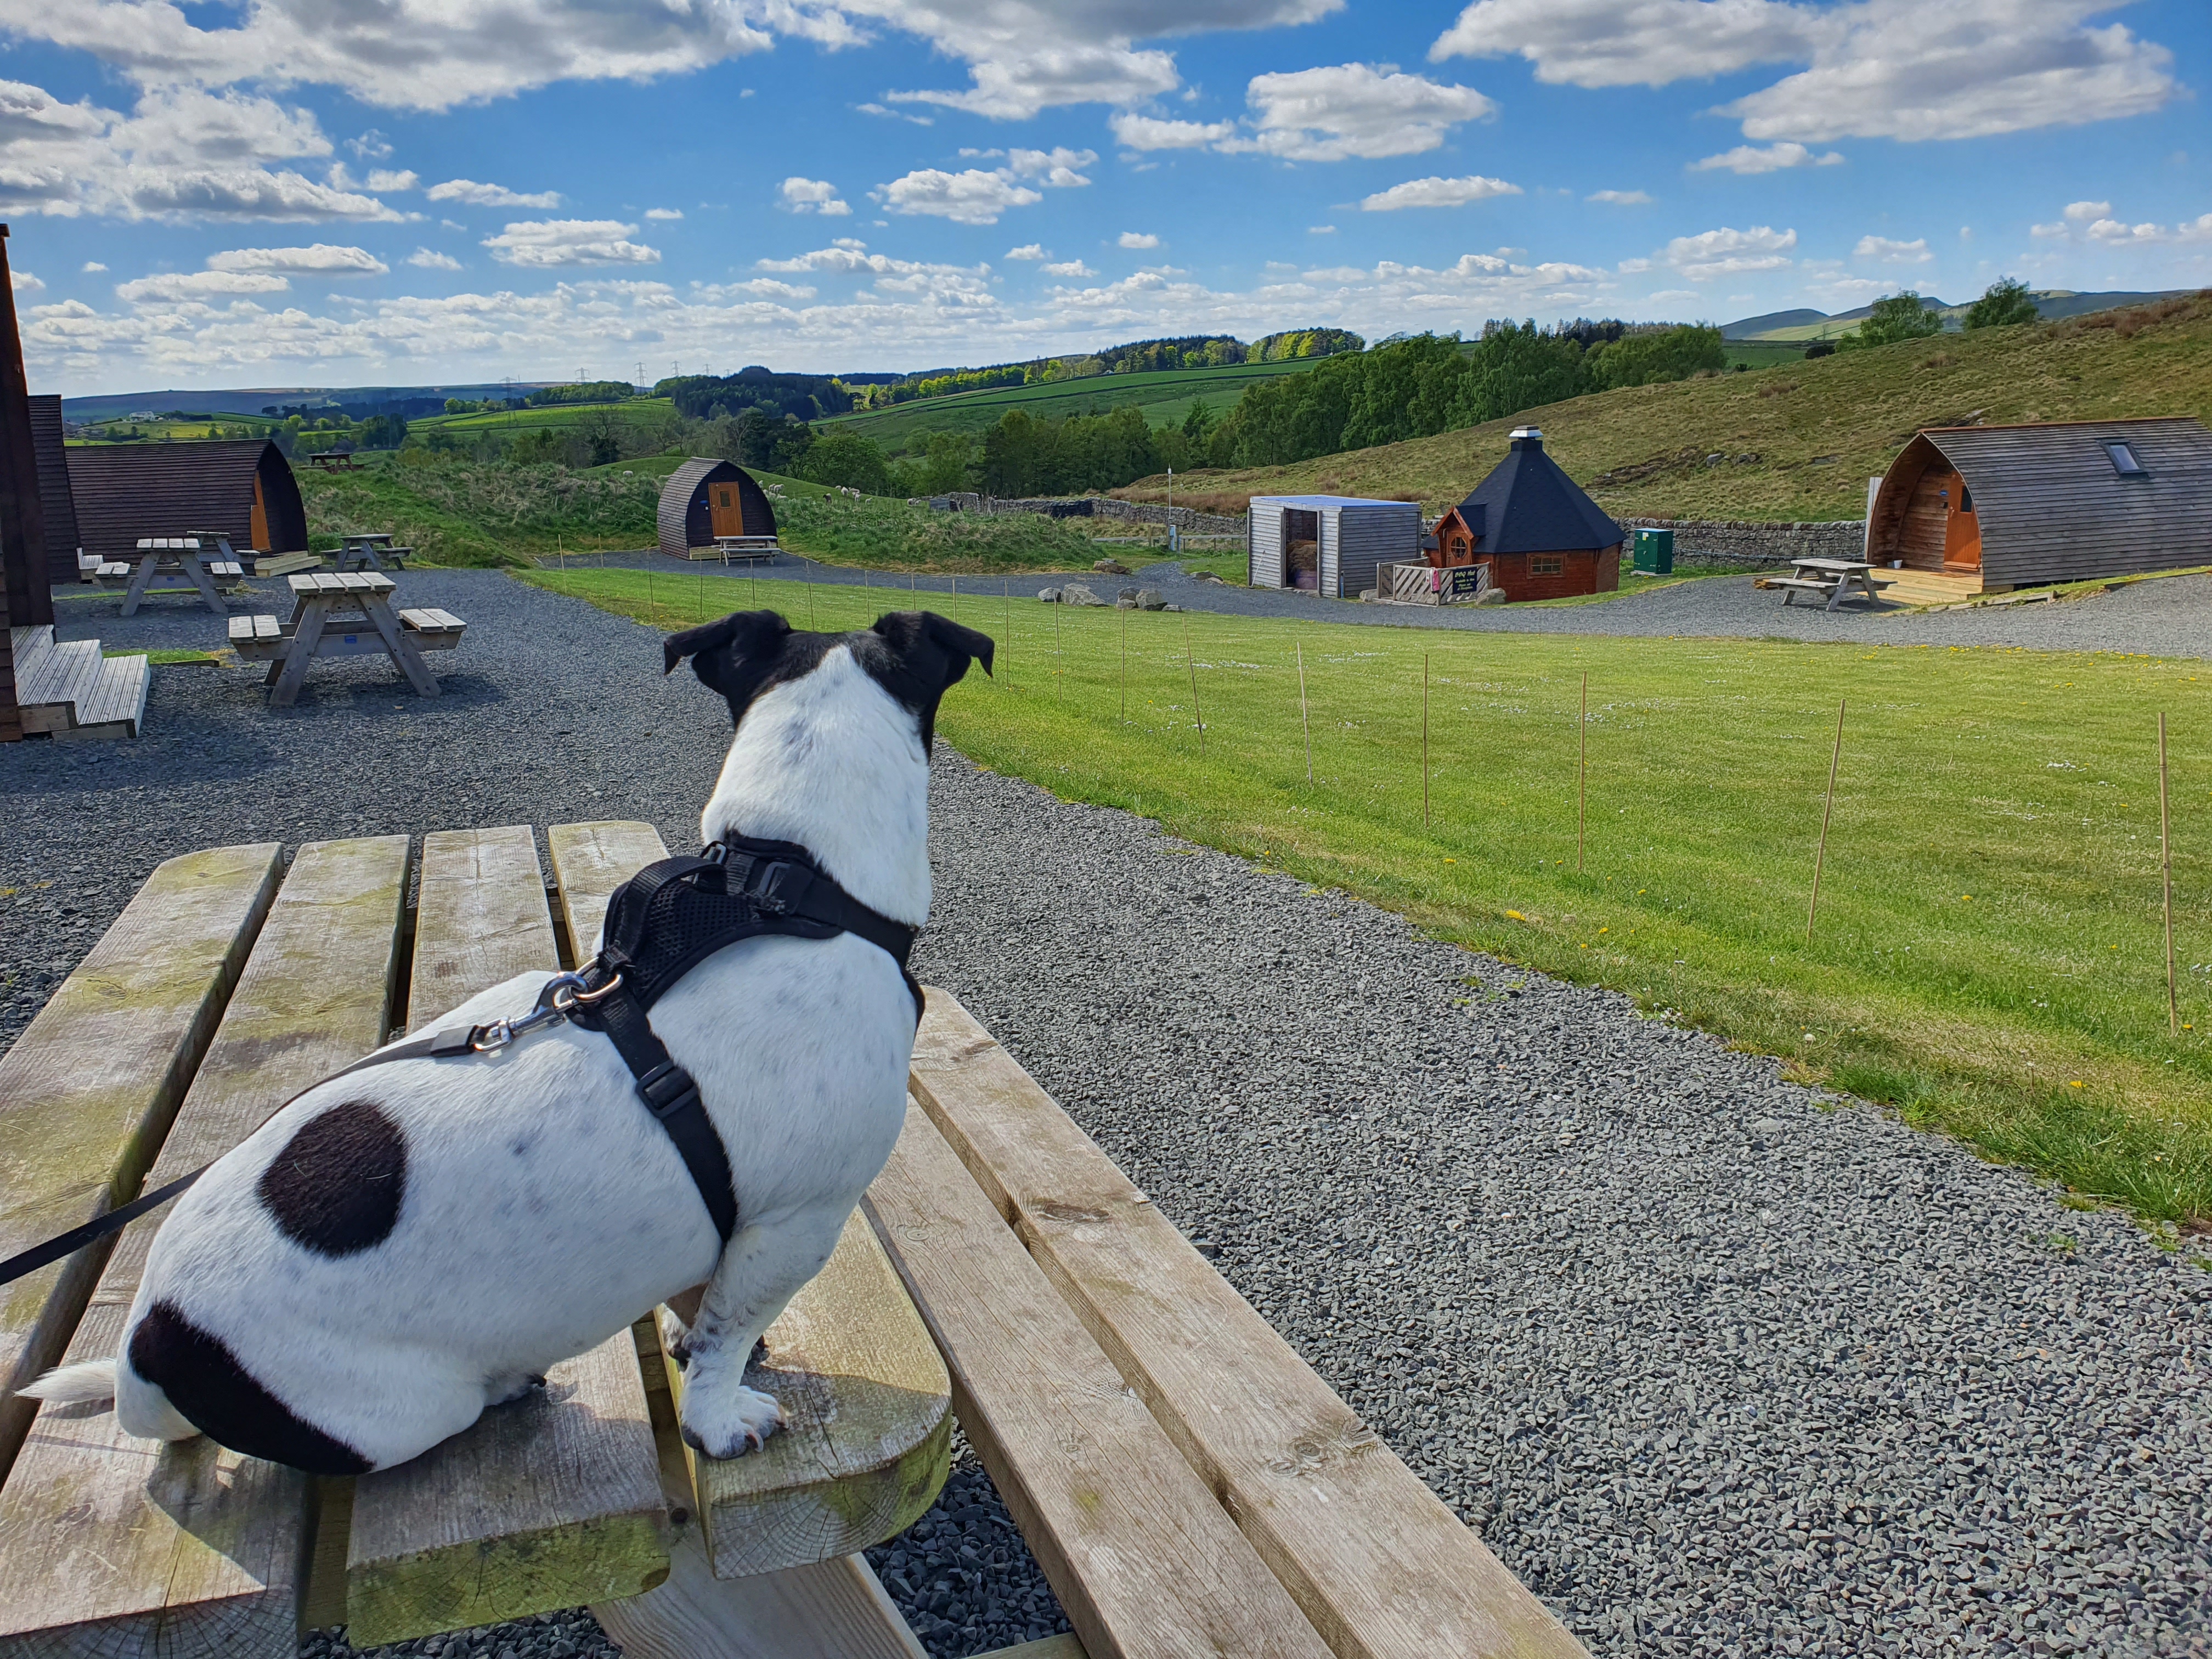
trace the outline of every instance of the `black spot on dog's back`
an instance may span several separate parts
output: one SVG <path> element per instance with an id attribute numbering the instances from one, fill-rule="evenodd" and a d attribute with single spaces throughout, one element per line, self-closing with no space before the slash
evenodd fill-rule
<path id="1" fill-rule="evenodd" d="M 322 1112 L 301 1127 L 260 1178 L 258 1194 L 285 1236 L 305 1249 L 333 1258 L 371 1249 L 388 1237 L 398 1219 L 405 1192 L 406 1144 L 399 1127 L 375 1103 L 354 1100 Z"/>
<path id="2" fill-rule="evenodd" d="M 133 1331 L 128 1346 L 127 1361 L 140 1377 L 161 1388 L 172 1406 L 211 1439 L 229 1449 L 318 1474 L 356 1475 L 370 1470 L 370 1462 L 354 1448 L 303 1421 L 247 1371 L 222 1341 L 196 1327 L 174 1304 L 163 1300 L 154 1304 Z"/>

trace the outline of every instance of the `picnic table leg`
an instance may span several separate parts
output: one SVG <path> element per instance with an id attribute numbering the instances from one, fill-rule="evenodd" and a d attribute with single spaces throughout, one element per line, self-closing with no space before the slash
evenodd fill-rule
<path id="1" fill-rule="evenodd" d="M 1837 609 L 1847 590 L 1847 580 L 1839 574 L 1831 587 L 1824 610 L 1832 612 Z"/>
<path id="2" fill-rule="evenodd" d="M 389 654 L 419 694 L 430 698 L 440 695 L 440 686 L 415 645 L 382 594 L 362 594 L 362 609 L 383 639 Z"/>
<path id="3" fill-rule="evenodd" d="M 158 551 L 149 550 L 137 563 L 127 587 L 121 614 L 125 617 L 133 616 L 142 603 L 160 557 Z"/>
<path id="4" fill-rule="evenodd" d="M 671 1546 L 672 1572 L 665 1583 L 638 1597 L 593 1606 L 591 1610 L 629 1659 L 927 1659 L 924 1650 L 860 1555 L 740 1579 L 718 1580 L 712 1577 L 697 1525 L 679 1527 Z"/>
<path id="5" fill-rule="evenodd" d="M 220 596 L 199 556 L 196 553 L 187 550 L 179 554 L 179 562 L 182 571 L 191 580 L 210 610 L 220 615 L 228 615 L 227 605 Z"/>
<path id="6" fill-rule="evenodd" d="M 292 706 L 304 681 L 305 675 L 323 633 L 332 597 L 319 596 L 305 603 L 289 650 L 271 669 L 276 671 L 270 705 L 281 708 Z"/>

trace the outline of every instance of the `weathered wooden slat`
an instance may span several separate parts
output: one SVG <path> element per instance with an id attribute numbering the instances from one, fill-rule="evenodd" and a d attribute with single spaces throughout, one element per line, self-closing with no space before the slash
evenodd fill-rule
<path id="1" fill-rule="evenodd" d="M 988 1655 L 979 1656 L 977 1659 L 1088 1659 L 1079 1641 L 1072 1635 L 1064 1634 L 993 1651 Z"/>
<path id="2" fill-rule="evenodd" d="M 571 947 L 579 962 L 591 958 L 611 893 L 641 868 L 668 856 L 665 843 L 653 826 L 637 822 L 613 821 L 556 825 L 548 830 L 548 842 Z"/>
<path id="3" fill-rule="evenodd" d="M 281 1659 L 293 1652 L 311 1514 L 310 1482 L 296 1472 L 225 1450 L 203 1437 L 166 1446 L 123 1437 L 111 1411 L 47 1407 L 37 1419 L 0 1497 L 0 1659 L 90 1656 L 112 1659 Z M 312 844 L 300 848 L 151 1175 L 158 1183 L 228 1152 L 294 1094 L 383 1041 L 407 878 L 406 836 Z M 161 1213 L 128 1227 L 65 1357 L 72 1363 L 114 1356 Z"/>
<path id="4" fill-rule="evenodd" d="M 199 1063 L 282 875 L 279 846 L 264 843 L 199 852 L 163 862 L 0 1061 L 0 1256 L 9 1255 L 82 1223 L 135 1195 Z M 93 1247 L 0 1291 L 0 1475 L 3 1475 L 32 1420 L 34 1402 L 15 1398 L 13 1389 L 59 1361 L 112 1247 Z"/>
<path id="5" fill-rule="evenodd" d="M 530 825 L 434 832 L 423 837 L 416 942 L 407 1012 L 410 1030 L 428 1026 L 471 997 L 520 973 L 559 967 L 552 921 Z"/>
<path id="6" fill-rule="evenodd" d="M 900 1143 L 868 1194 L 867 1207 L 953 1370 L 957 1414 L 1089 1653 L 1097 1659 L 1320 1659 L 1328 1648 L 1045 1277 L 921 1108 L 910 1106 Z"/>
<path id="7" fill-rule="evenodd" d="M 667 1526 L 648 1413 L 629 1329 L 552 1370 L 543 1395 L 500 1408 L 419 1459 L 356 1481 L 347 1558 L 346 1620 L 351 1642 L 365 1647 L 641 1592 L 668 1574 Z M 532 832 L 527 826 L 426 836 L 409 1015 L 411 1027 L 430 1024 L 470 996 L 520 973 L 559 966 L 550 914 Z"/>
<path id="8" fill-rule="evenodd" d="M 915 1096 L 1033 1257 L 1340 1659 L 1423 1659 L 1438 1654 L 1580 1659 L 1582 1646 L 1182 1237 L 1059 1107 L 948 994 L 932 988 L 911 1070 Z"/>
<path id="9" fill-rule="evenodd" d="M 777 1396 L 787 1422 L 759 1450 L 730 1460 L 691 1459 L 711 1569 L 719 1578 L 735 1578 L 819 1562 L 860 1550 L 902 1531 L 926 1511 L 949 1474 L 951 1388 L 945 1364 L 868 1224 L 856 1210 L 823 1270 L 800 1291 L 763 1336 L 768 1355 L 747 1374 L 751 1384 Z"/>

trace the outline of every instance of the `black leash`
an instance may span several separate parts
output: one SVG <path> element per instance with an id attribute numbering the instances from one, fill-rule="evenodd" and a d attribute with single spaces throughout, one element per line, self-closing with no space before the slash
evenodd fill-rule
<path id="1" fill-rule="evenodd" d="M 600 954 L 581 969 L 550 979 L 530 1013 L 484 1025 L 451 1027 L 407 1040 L 334 1072 L 286 1101 L 355 1072 L 405 1060 L 470 1058 L 495 1053 L 533 1030 L 565 1020 L 606 1035 L 631 1073 L 639 1098 L 675 1145 L 725 1245 L 736 1231 L 738 1206 L 726 1150 L 705 1110 L 696 1081 L 673 1059 L 647 1019 L 651 1005 L 707 957 L 743 939 L 773 933 L 821 939 L 848 931 L 884 950 L 897 960 L 921 1018 L 923 994 L 906 967 L 917 932 L 860 903 L 836 883 L 797 844 L 741 838 L 708 846 L 701 856 L 671 858 L 647 866 L 610 897 Z M 109 1235 L 188 1189 L 211 1164 L 0 1263 L 0 1285 L 21 1278 Z"/>

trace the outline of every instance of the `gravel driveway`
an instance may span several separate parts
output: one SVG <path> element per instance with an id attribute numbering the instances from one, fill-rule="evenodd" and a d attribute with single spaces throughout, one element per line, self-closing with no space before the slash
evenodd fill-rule
<path id="1" fill-rule="evenodd" d="M 2203 1374 L 2212 1280 L 2112 1215 L 2070 1213 L 2025 1179 L 1850 1103 L 1780 1081 L 1775 1066 L 1640 1015 L 1621 997 L 1560 985 L 1418 938 L 1392 915 L 1168 840 L 1127 815 L 1066 805 L 939 750 L 933 849 L 939 898 L 916 968 L 955 991 L 1418 1471 L 1599 1654 L 2212 1653 Z M 380 659 L 318 665 L 295 709 L 263 708 L 256 672 L 162 666 L 138 743 L 0 748 L 11 833 L 0 858 L 0 951 L 10 965 L 0 1039 L 13 1036 L 162 857 L 209 844 L 607 816 L 642 817 L 684 846 L 726 741 L 726 715 L 689 677 L 662 680 L 655 634 L 489 573 L 408 572 L 404 596 L 470 619 L 439 700 L 415 699 Z M 975 1653 L 1058 1626 L 1057 1613 L 972 1462 L 925 1522 L 877 1559 L 937 1655 Z M 120 645 L 214 644 L 222 625 L 203 611 L 165 606 L 122 622 L 112 599 L 64 600 L 65 633 Z M 453 1655 L 605 1653 L 594 1626 L 577 1617 L 419 1645 Z"/>

